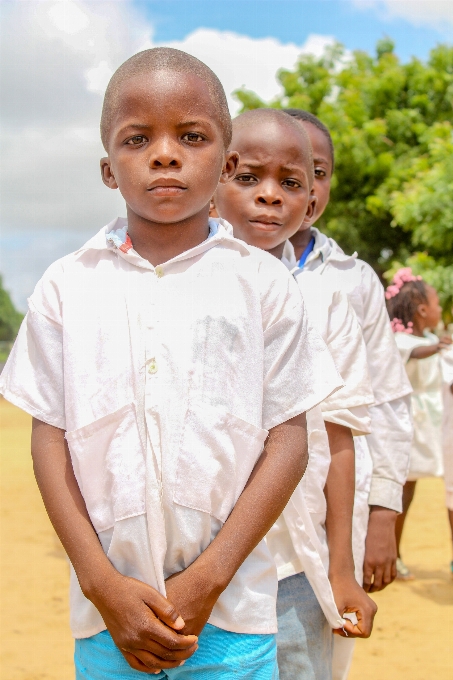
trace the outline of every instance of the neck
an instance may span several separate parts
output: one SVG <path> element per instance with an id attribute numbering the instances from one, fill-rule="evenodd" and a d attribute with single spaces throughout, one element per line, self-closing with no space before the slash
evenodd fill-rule
<path id="1" fill-rule="evenodd" d="M 209 231 L 208 217 L 209 213 L 209 203 L 201 212 L 182 221 L 173 223 L 160 223 L 147 220 L 134 213 L 127 206 L 128 232 L 136 252 L 154 266 L 164 263 L 203 242 L 208 237 Z"/>
<path id="2" fill-rule="evenodd" d="M 267 252 L 275 257 L 280 260 L 281 260 L 283 253 L 285 242 L 283 242 L 277 246 L 267 251 Z"/>
<path id="3" fill-rule="evenodd" d="M 423 321 L 419 318 L 417 318 L 417 314 L 413 321 L 413 328 L 412 326 L 413 331 L 412 335 L 416 336 L 417 337 L 423 337 L 426 327 Z"/>
<path id="4" fill-rule="evenodd" d="M 307 247 L 313 235 L 310 228 L 304 229 L 306 230 L 296 232 L 290 239 L 295 251 L 296 259 L 299 260 L 306 247 Z"/>

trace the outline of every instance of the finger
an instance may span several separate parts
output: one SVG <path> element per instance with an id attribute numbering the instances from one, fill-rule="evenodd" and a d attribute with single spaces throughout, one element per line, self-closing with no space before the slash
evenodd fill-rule
<path id="1" fill-rule="evenodd" d="M 342 628 L 336 629 L 335 628 L 334 633 L 343 637 L 355 637 L 354 630 L 354 626 L 352 622 L 348 619 L 344 619 L 344 623 Z"/>
<path id="2" fill-rule="evenodd" d="M 373 582 L 369 592 L 375 592 L 379 591 L 383 589 L 383 574 L 384 570 L 382 566 L 380 565 L 375 567 L 374 573 Z"/>
<path id="3" fill-rule="evenodd" d="M 366 592 L 370 592 L 371 588 L 373 584 L 373 569 L 370 565 L 366 564 L 364 565 L 363 578 L 363 588 Z"/>
<path id="4" fill-rule="evenodd" d="M 144 600 L 145 602 L 160 620 L 164 622 L 168 626 L 176 630 L 180 630 L 184 628 L 185 622 L 171 602 L 169 602 L 166 598 L 153 588 L 149 587 L 146 590 Z"/>
<path id="5" fill-rule="evenodd" d="M 392 563 L 391 572 L 392 582 L 395 580 L 397 575 L 396 560 L 393 560 Z"/>
<path id="6" fill-rule="evenodd" d="M 128 652 L 122 649 L 120 650 L 130 667 L 135 670 L 143 672 L 149 674 L 159 674 L 161 671 L 161 669 L 157 667 L 153 669 L 147 666 L 140 661 L 135 655 Z"/>
<path id="7" fill-rule="evenodd" d="M 393 566 L 394 562 L 393 560 L 389 560 L 386 564 L 384 568 L 382 583 L 382 589 L 386 588 L 389 585 L 393 582 L 394 578 L 392 575 L 393 573 Z"/>
<path id="8" fill-rule="evenodd" d="M 186 660 L 171 661 L 159 659 L 159 658 L 145 650 L 140 650 L 134 651 L 134 655 L 138 660 L 141 663 L 147 668 L 151 668 L 152 670 L 159 669 L 167 669 L 179 667 L 185 664 Z"/>
<path id="9" fill-rule="evenodd" d="M 144 631 L 144 635 L 142 635 L 142 640 L 146 649 L 148 642 L 156 642 L 166 649 L 171 651 L 184 650 L 191 648 L 198 641 L 198 637 L 194 635 L 185 635 L 179 634 L 164 624 L 159 620 L 154 618 L 149 624 L 148 631 Z"/>
<path id="10" fill-rule="evenodd" d="M 181 661 L 190 658 L 198 648 L 198 643 L 193 644 L 190 648 L 182 650 L 170 650 L 154 640 L 147 640 L 143 645 L 142 649 L 147 652 L 149 652 L 163 661 Z"/>

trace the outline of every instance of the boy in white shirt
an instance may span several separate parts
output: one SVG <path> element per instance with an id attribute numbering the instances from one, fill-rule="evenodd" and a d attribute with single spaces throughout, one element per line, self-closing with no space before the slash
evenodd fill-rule
<path id="1" fill-rule="evenodd" d="M 279 519 L 267 536 L 267 542 L 276 561 L 279 577 L 278 608 L 278 654 L 280 674 L 283 680 L 301 677 L 311 680 L 325 680 L 331 676 L 332 627 L 342 633 L 338 618 L 348 612 L 355 612 L 359 620 L 357 625 L 342 622 L 349 635 L 367 637 L 370 633 L 376 607 L 355 581 L 351 542 L 352 511 L 354 492 L 354 449 L 351 433 L 369 432 L 368 405 L 374 401 L 368 378 L 365 347 L 359 326 L 345 296 L 322 283 L 311 289 L 302 285 L 301 290 L 309 312 L 309 319 L 322 334 L 346 386 L 307 414 L 310 460 L 306 475 Z M 262 248 L 283 260 L 286 239 L 294 233 L 301 221 L 310 220 L 316 202 L 312 198 L 309 213 L 304 212 L 303 195 L 313 185 L 313 162 L 309 140 L 301 128 L 280 111 L 260 109 L 243 114 L 234 120 L 232 147 L 239 151 L 240 159 L 234 182 L 218 187 L 214 199 L 215 209 L 221 216 L 233 221 L 235 234 L 249 243 Z M 330 585 L 325 576 L 329 569 Z M 310 524 L 316 532 L 310 535 Z"/>
<path id="2" fill-rule="evenodd" d="M 331 180 L 334 167 L 334 149 L 329 129 L 311 113 L 297 109 L 288 109 L 287 113 L 296 118 L 308 134 L 313 148 L 315 176 L 313 191 L 318 200 L 311 220 L 305 222 L 291 239 L 296 255 L 294 263 L 299 263 L 300 275 L 316 286 L 321 277 L 346 293 L 356 313 L 366 345 L 368 364 L 375 402 L 370 410 L 371 422 L 371 434 L 356 439 L 357 476 L 354 509 L 353 545 L 357 579 L 368 593 L 381 590 L 391 583 L 396 575 L 396 556 L 395 524 L 397 515 L 402 511 L 402 489 L 407 477 L 412 437 L 412 425 L 410 411 L 410 398 L 411 388 L 392 333 L 385 305 L 384 290 L 376 274 L 368 264 L 354 256 L 347 256 L 333 239 L 327 237 L 312 225 L 321 217 L 329 201 Z M 336 638 L 334 653 L 334 680 L 346 680 L 351 663 L 354 641 Z"/>
<path id="3" fill-rule="evenodd" d="M 104 184 L 121 190 L 126 202 L 128 219 L 111 222 L 78 251 L 51 265 L 29 299 L 29 310 L 0 381 L 0 393 L 33 416 L 32 450 L 35 472 L 46 509 L 71 561 L 71 624 L 76 643 L 76 680 L 137 680 L 146 672 L 162 678 L 277 679 L 275 652 L 275 566 L 263 538 L 285 506 L 304 471 L 307 460 L 304 413 L 342 385 L 323 340 L 307 325 L 303 302 L 294 281 L 279 262 L 233 238 L 228 224 L 208 219 L 209 201 L 218 183 L 231 180 L 237 164 L 237 154 L 227 151 L 232 129 L 225 96 L 217 77 L 200 61 L 178 50 L 159 48 L 138 53 L 118 69 L 106 90 L 100 131 L 108 156 L 100 161 Z"/>

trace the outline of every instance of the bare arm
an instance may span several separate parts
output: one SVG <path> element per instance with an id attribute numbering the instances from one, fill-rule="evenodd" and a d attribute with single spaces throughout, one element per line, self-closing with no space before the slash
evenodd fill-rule
<path id="1" fill-rule="evenodd" d="M 352 520 L 355 484 L 355 456 L 353 439 L 350 428 L 329 422 L 325 422 L 331 455 L 331 462 L 325 488 L 325 494 L 327 503 L 326 530 L 329 549 L 329 578 L 339 612 L 342 616 L 346 613 L 355 612 L 358 621 L 356 625 L 347 621 L 345 628 L 348 634 L 357 637 L 370 637 L 376 608 L 375 603 L 367 596 L 355 579 L 352 549 Z M 343 630 L 339 629 L 336 633 L 344 636 Z"/>
<path id="2" fill-rule="evenodd" d="M 410 356 L 411 359 L 423 359 L 432 356 L 440 351 L 444 349 L 448 349 L 451 344 L 452 344 L 452 340 L 450 336 L 443 336 L 438 343 L 426 346 L 419 346 L 414 348 L 411 353 Z"/>
<path id="3" fill-rule="evenodd" d="M 64 431 L 33 418 L 32 439 L 32 453 L 35 475 L 49 517 L 74 567 L 84 594 L 98 609 L 115 642 L 133 668 L 150 673 L 162 668 L 178 666 L 196 650 L 196 640 L 194 636 L 187 637 L 176 632 L 184 626 L 184 622 L 171 604 L 153 588 L 134 579 L 123 576 L 113 567 L 104 552 L 91 522 L 82 496 L 74 474 Z"/>
<path id="4" fill-rule="evenodd" d="M 291 419 L 271 429 L 263 452 L 230 516 L 214 540 L 189 568 L 171 577 L 166 583 L 168 599 L 177 606 L 186 622 L 185 631 L 199 633 L 207 621 L 217 600 L 243 562 L 267 533 L 283 510 L 305 471 L 308 460 L 305 413 Z"/>

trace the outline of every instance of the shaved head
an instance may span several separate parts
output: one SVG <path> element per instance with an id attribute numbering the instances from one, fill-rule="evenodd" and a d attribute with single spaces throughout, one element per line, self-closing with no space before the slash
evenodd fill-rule
<path id="1" fill-rule="evenodd" d="M 224 90 L 218 78 L 211 69 L 198 59 L 180 50 L 162 47 L 145 50 L 133 56 L 121 65 L 113 75 L 109 83 L 105 94 L 100 125 L 102 143 L 107 151 L 110 130 L 115 114 L 120 104 L 122 87 L 131 79 L 159 71 L 168 71 L 179 74 L 192 74 L 201 79 L 206 85 L 220 125 L 222 129 L 225 147 L 229 146 L 231 140 L 232 128 L 231 119 Z"/>
<path id="2" fill-rule="evenodd" d="M 304 156 L 307 160 L 307 169 L 312 186 L 314 179 L 313 154 L 309 137 L 304 127 L 296 122 L 296 120 L 283 111 L 276 109 L 270 109 L 262 108 L 251 110 L 241 114 L 233 120 L 233 138 L 232 142 L 234 147 L 234 141 L 235 133 L 244 130 L 254 128 L 258 125 L 269 123 L 276 123 L 283 128 L 292 131 L 300 140 Z M 263 147 L 267 141 L 263 138 Z M 240 154 L 240 149 L 236 149 Z"/>

